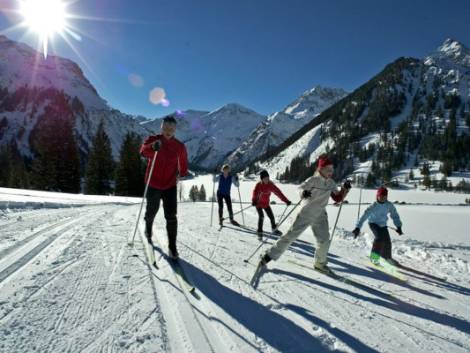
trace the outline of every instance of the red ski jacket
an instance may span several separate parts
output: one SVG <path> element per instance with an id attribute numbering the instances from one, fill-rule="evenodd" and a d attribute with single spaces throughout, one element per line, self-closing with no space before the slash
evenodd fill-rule
<path id="1" fill-rule="evenodd" d="M 256 208 L 265 208 L 269 207 L 270 198 L 271 192 L 272 192 L 282 200 L 282 201 L 287 203 L 289 201 L 286 197 L 280 190 L 279 188 L 275 186 L 273 182 L 270 181 L 266 184 L 259 182 L 257 183 L 254 190 L 253 189 L 252 202 L 256 203 Z"/>
<path id="2" fill-rule="evenodd" d="M 155 164 L 149 185 L 153 188 L 164 190 L 169 189 L 176 186 L 178 176 L 186 176 L 188 172 L 187 152 L 184 144 L 175 138 L 167 139 L 162 136 L 164 135 L 155 135 L 147 138 L 141 147 L 140 154 L 148 159 L 145 180 L 147 183 L 154 154 L 157 153 Z M 157 140 L 161 140 L 161 146 L 158 152 L 153 151 L 152 144 Z"/>

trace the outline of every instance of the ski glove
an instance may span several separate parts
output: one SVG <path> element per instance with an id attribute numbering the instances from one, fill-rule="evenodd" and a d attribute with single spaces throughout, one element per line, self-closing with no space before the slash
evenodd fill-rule
<path id="1" fill-rule="evenodd" d="M 292 202 L 288 200 L 286 203 L 287 206 L 289 206 L 293 203 Z"/>
<path id="2" fill-rule="evenodd" d="M 396 230 L 399 235 L 403 235 L 403 233 L 401 227 L 398 227 Z"/>
<path id="3" fill-rule="evenodd" d="M 352 186 L 351 187 L 351 182 L 348 180 L 346 180 L 343 184 L 344 189 L 348 190 L 348 191 L 350 190 Z"/>
<path id="4" fill-rule="evenodd" d="M 156 140 L 156 141 L 152 143 L 152 149 L 157 152 L 158 151 L 160 150 L 161 146 L 161 142 L 160 140 Z"/>
<path id="5" fill-rule="evenodd" d="M 312 195 L 311 191 L 307 190 L 304 190 L 302 193 L 302 198 L 308 198 L 312 196 Z"/>
<path id="6" fill-rule="evenodd" d="M 252 206 L 255 206 L 256 208 L 257 202 L 256 201 L 252 201 Z"/>
<path id="7" fill-rule="evenodd" d="M 354 236 L 354 239 L 356 239 L 360 233 L 360 229 L 356 227 L 352 232 Z"/>

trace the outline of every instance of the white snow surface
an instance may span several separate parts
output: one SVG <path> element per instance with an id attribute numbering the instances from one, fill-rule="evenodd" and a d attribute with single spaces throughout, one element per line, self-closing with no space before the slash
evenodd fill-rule
<path id="1" fill-rule="evenodd" d="M 163 215 L 158 213 L 154 230 L 154 241 L 158 240 L 159 246 L 155 253 L 158 269 L 149 268 L 143 246 L 143 223 L 139 226 L 134 249 L 127 247 L 127 237 L 132 234 L 141 199 L 61 194 L 0 188 L 0 352 L 352 352 L 468 352 L 470 345 L 470 241 L 468 234 L 469 207 L 458 206 L 467 195 L 391 190 L 390 199 L 417 203 L 421 205 L 396 205 L 404 224 L 405 236 L 392 235 L 394 257 L 416 272 L 405 271 L 408 281 L 404 284 L 368 266 L 365 258 L 371 247 L 371 236 L 366 226 L 362 236 L 354 241 L 349 231 L 356 220 L 359 190 L 352 190 L 348 197 L 350 203 L 343 206 L 329 256 L 330 266 L 337 272 L 357 281 L 355 285 L 340 282 L 313 271 L 312 264 L 315 243 L 310 230 L 306 231 L 277 262 L 271 262 L 256 291 L 248 284 L 258 255 L 248 264 L 243 262 L 260 243 L 248 229 L 210 227 L 211 202 L 181 202 L 178 207 L 179 226 L 178 243 L 183 268 L 197 289 L 192 295 L 181 287 L 165 256 L 167 243 Z M 210 175 L 181 182 L 186 191 L 193 184 L 205 184 L 206 190 L 213 190 Z M 247 202 L 256 180 L 243 179 L 240 188 L 243 201 Z M 294 203 L 298 201 L 296 185 L 278 184 Z M 243 214 L 247 225 L 253 228 L 258 218 L 252 207 Z M 327 206 L 331 230 L 339 207 Z M 364 190 L 363 202 L 373 201 L 374 190 Z M 285 206 L 277 204 L 272 206 L 276 217 L 280 216 Z M 236 188 L 233 192 L 235 212 L 239 207 Z M 286 232 L 295 212 L 280 228 Z M 7 202 L 16 201 L 15 207 L 9 207 Z M 39 201 L 43 207 L 31 207 Z M 271 244 L 275 239 L 269 237 L 267 243 Z M 235 219 L 242 221 L 239 213 Z"/>

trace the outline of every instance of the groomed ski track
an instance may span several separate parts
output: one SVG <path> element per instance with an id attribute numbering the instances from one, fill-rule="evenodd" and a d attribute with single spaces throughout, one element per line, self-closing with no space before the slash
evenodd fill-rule
<path id="1" fill-rule="evenodd" d="M 330 262 L 332 269 L 364 285 L 356 286 L 335 280 L 309 269 L 313 259 L 312 235 L 308 229 L 279 261 L 270 263 L 256 291 L 248 283 L 258 260 L 258 253 L 248 265 L 242 261 L 259 243 L 255 235 L 229 228 L 209 227 L 210 203 L 184 203 L 178 205 L 179 229 L 178 241 L 182 267 L 197 290 L 191 294 L 181 286 L 166 257 L 166 236 L 163 215 L 157 216 L 154 234 L 161 246 L 154 251 L 159 270 L 149 266 L 144 248 L 143 228 L 139 227 L 134 249 L 127 247 L 127 238 L 133 230 L 138 205 L 107 204 L 48 210 L 17 210 L 0 217 L 1 236 L 0 241 L 0 344 L 1 352 L 358 352 L 467 352 L 470 345 L 470 285 L 467 246 L 428 247 L 416 241 L 393 241 L 397 259 L 423 273 L 447 278 L 446 282 L 406 271 L 408 283 L 400 283 L 366 266 L 364 260 L 370 244 L 365 236 L 354 242 L 346 232 L 338 231 L 331 249 Z M 257 224 L 256 210 L 245 213 L 246 225 Z M 411 263 L 411 255 L 423 255 L 418 262 Z M 274 206 L 277 217 L 285 206 Z M 276 240 L 270 237 L 263 249 Z M 289 221 L 280 229 L 287 231 Z"/>

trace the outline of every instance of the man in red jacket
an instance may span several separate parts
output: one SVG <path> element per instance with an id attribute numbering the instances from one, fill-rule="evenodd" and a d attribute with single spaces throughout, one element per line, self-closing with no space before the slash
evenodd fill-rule
<path id="1" fill-rule="evenodd" d="M 147 194 L 147 205 L 144 219 L 146 223 L 145 234 L 149 242 L 152 243 L 152 226 L 160 205 L 162 199 L 168 239 L 169 256 L 174 259 L 178 258 L 178 253 L 176 245 L 177 231 L 177 176 L 183 177 L 187 175 L 188 171 L 187 151 L 183 143 L 178 140 L 174 137 L 176 130 L 176 120 L 173 116 L 168 116 L 163 119 L 161 126 L 161 134 L 148 137 L 141 147 L 140 152 L 142 156 L 146 157 L 148 161 L 145 179 L 146 183 L 150 179 Z M 151 176 L 149 176 L 152 162 L 156 153 L 155 165 Z"/>
<path id="2" fill-rule="evenodd" d="M 256 207 L 259 216 L 257 234 L 259 239 L 262 239 L 264 218 L 263 208 L 270 220 L 273 233 L 277 235 L 283 235 L 277 228 L 272 210 L 269 205 L 271 192 L 272 192 L 288 205 L 292 204 L 281 191 L 280 189 L 276 187 L 272 181 L 270 181 L 268 172 L 264 169 L 260 174 L 261 181 L 257 183 L 253 191 L 252 200 L 252 205 Z"/>

